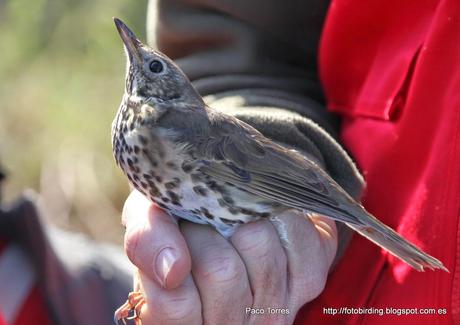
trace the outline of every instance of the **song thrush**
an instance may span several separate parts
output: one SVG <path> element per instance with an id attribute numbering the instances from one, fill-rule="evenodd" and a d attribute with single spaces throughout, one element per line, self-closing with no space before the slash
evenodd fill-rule
<path id="1" fill-rule="evenodd" d="M 118 112 L 112 126 L 112 140 L 115 159 L 134 187 L 171 215 L 197 223 L 211 225 L 224 236 L 229 237 L 240 224 L 274 216 L 287 209 L 296 209 L 323 215 L 343 223 L 420 271 L 426 267 L 447 270 L 440 261 L 425 253 L 371 215 L 351 197 L 320 167 L 295 150 L 285 148 L 265 137 L 251 126 L 235 118 L 218 112 L 207 106 L 180 68 L 164 54 L 141 43 L 124 23 L 115 18 L 115 23 L 124 44 L 128 59 L 125 92 Z M 137 303 L 128 302 L 117 316 L 124 319 L 127 310 Z"/>

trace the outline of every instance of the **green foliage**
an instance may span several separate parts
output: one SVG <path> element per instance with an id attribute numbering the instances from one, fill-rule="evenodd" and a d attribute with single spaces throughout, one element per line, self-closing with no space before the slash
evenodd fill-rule
<path id="1" fill-rule="evenodd" d="M 125 61 L 121 42 L 112 21 L 112 15 L 124 19 L 137 33 L 141 38 L 145 40 L 145 20 L 147 1 L 107 0 L 92 1 L 62 0 L 0 0 L 0 160 L 8 175 L 5 197 L 12 199 L 29 186 L 40 193 L 46 216 L 52 221 L 62 226 L 85 231 L 103 239 L 116 240 L 117 236 L 105 234 L 107 229 L 99 229 L 115 222 L 119 226 L 119 211 L 127 192 L 127 186 L 112 158 L 110 136 L 111 123 L 122 97 Z M 91 224 L 96 217 L 98 225 Z"/>

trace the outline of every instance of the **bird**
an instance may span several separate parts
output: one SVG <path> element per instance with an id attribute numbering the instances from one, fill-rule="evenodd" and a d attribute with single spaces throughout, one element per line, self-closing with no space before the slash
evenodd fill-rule
<path id="1" fill-rule="evenodd" d="M 440 261 L 424 252 L 373 216 L 330 177 L 328 173 L 316 163 L 299 152 L 276 143 L 263 135 L 253 127 L 234 117 L 215 110 L 207 105 L 178 65 L 164 54 L 142 43 L 121 20 L 114 18 L 115 24 L 123 43 L 127 58 L 127 68 L 124 94 L 118 111 L 112 125 L 112 146 L 115 159 L 132 186 L 173 217 L 211 226 L 228 239 L 241 224 L 263 219 L 269 220 L 286 210 L 293 209 L 325 216 L 341 222 L 419 271 L 425 268 L 448 271 Z M 119 319 L 125 317 L 127 309 L 139 307 L 139 295 L 134 295 L 136 302 L 128 302 L 118 314 Z"/>

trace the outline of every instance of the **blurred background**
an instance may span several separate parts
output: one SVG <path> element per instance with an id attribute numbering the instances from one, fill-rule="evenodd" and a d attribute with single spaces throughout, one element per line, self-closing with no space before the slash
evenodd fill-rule
<path id="1" fill-rule="evenodd" d="M 125 61 L 121 42 L 112 20 L 113 15 L 122 18 L 136 33 L 141 39 L 145 39 L 145 25 L 147 1 L 110 0 L 0 0 L 0 163 L 8 176 L 3 189 L 4 201 L 11 202 L 27 189 L 32 189 L 39 194 L 39 208 L 44 219 L 62 228 L 85 233 L 98 240 L 121 244 L 123 230 L 120 223 L 121 208 L 129 190 L 127 183 L 116 166 L 111 152 L 110 127 L 123 93 Z"/>

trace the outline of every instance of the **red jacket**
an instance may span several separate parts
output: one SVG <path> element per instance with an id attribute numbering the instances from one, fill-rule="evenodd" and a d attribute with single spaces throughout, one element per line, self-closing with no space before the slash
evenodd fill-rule
<path id="1" fill-rule="evenodd" d="M 451 272 L 435 271 L 417 272 L 361 237 L 355 236 L 340 264 L 330 276 L 325 290 L 321 296 L 302 310 L 298 317 L 298 324 L 332 323 L 404 324 L 419 323 L 442 324 L 456 322 L 460 323 L 460 258 L 459 254 L 460 214 L 460 0 L 423 0 L 415 1 L 385 0 L 369 1 L 335 0 L 331 4 L 322 37 L 320 53 L 320 70 L 329 108 L 343 116 L 342 140 L 364 173 L 367 183 L 364 206 L 377 217 L 430 254 L 441 260 Z M 389 316 L 387 306 L 395 313 L 406 307 L 419 314 L 408 316 Z M 363 310 L 340 309 L 340 307 L 359 308 L 375 308 L 365 315 Z M 424 311 L 435 315 L 420 315 Z M 435 308 L 426 311 L 420 308 Z M 385 316 L 377 315 L 382 310 Z"/>

